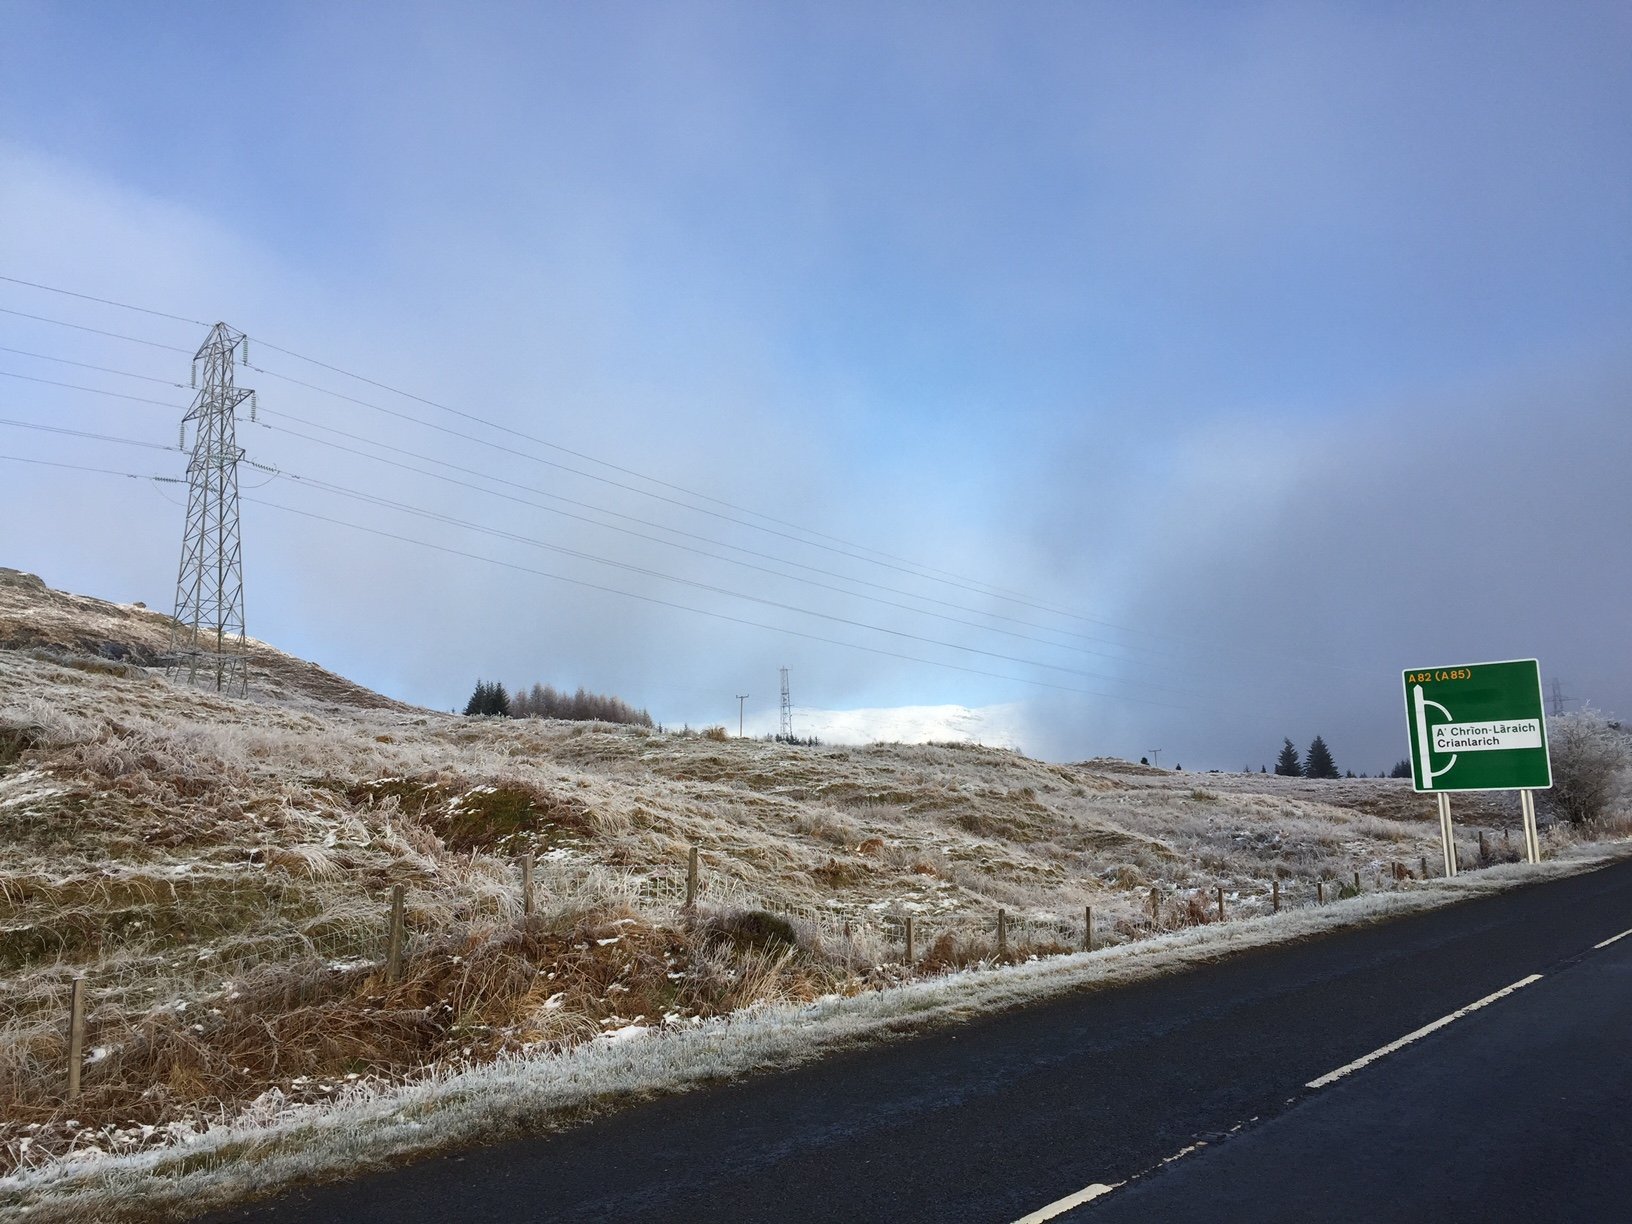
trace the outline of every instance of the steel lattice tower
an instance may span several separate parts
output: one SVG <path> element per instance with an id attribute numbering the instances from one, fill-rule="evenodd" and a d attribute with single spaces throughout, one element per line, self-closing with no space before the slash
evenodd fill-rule
<path id="1" fill-rule="evenodd" d="M 247 695 L 248 682 L 244 619 L 239 506 L 238 465 L 244 453 L 235 441 L 235 411 L 253 392 L 235 385 L 233 360 L 245 343 L 244 334 L 218 322 L 194 357 L 195 382 L 202 362 L 203 384 L 182 423 L 183 447 L 189 421 L 196 431 L 187 470 L 189 490 L 184 540 L 177 584 L 169 675 L 235 695 Z"/>
<path id="2" fill-rule="evenodd" d="M 791 697 L 790 696 L 789 669 L 784 667 L 780 669 L 780 737 L 785 740 L 791 741 L 793 737 Z"/>

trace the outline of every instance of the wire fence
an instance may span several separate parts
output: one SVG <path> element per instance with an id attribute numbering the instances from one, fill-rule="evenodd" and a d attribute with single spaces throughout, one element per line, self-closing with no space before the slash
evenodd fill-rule
<path id="1" fill-rule="evenodd" d="M 17 1021 L 61 1016 L 77 977 L 87 978 L 99 1013 L 137 1015 L 161 1006 L 197 1003 L 241 988 L 256 974 L 305 971 L 343 971 L 380 966 L 387 961 L 391 931 L 385 901 L 356 896 L 343 912 L 282 911 L 271 894 L 253 932 L 195 944 L 157 946 L 152 938 L 102 943 L 94 959 L 77 963 L 68 957 L 21 963 L 0 980 L 0 993 Z M 798 903 L 758 895 L 724 870 L 638 872 L 585 862 L 541 861 L 531 871 L 535 913 L 569 913 L 593 907 L 626 907 L 657 923 L 674 923 L 703 912 L 759 910 L 783 917 L 831 951 L 886 960 L 904 959 L 909 919 L 918 953 L 945 936 L 984 955 L 1020 949 L 1075 949 L 1087 946 L 1091 913 L 1011 912 L 1004 909 L 928 911 L 903 903 L 860 910 Z M 1350 881 L 1319 881 L 1282 896 L 1279 886 L 1264 895 L 1228 893 L 1221 908 L 1217 888 L 1149 889 L 1141 900 L 1100 913 L 1094 943 L 1120 942 L 1229 918 L 1251 917 L 1303 904 L 1317 904 L 1362 891 L 1358 874 Z M 485 889 L 486 914 L 475 903 L 457 920 L 445 895 L 431 894 L 423 910 L 410 903 L 402 933 L 404 957 L 411 959 L 460 930 L 473 932 L 524 912 L 527 874 L 518 870 L 514 881 Z M 1406 880 L 1379 876 L 1374 887 L 1400 887 Z"/>

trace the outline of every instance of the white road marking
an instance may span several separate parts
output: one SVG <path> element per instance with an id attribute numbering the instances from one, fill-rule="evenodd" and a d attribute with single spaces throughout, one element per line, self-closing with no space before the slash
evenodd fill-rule
<path id="1" fill-rule="evenodd" d="M 1078 1192 L 1054 1202 L 1018 1220 L 1014 1224 L 1041 1224 L 1075 1208 L 1111 1192 L 1123 1183 L 1117 1183 L 1110 1185 L 1095 1183 Z"/>
<path id="2" fill-rule="evenodd" d="M 1360 1058 L 1305 1084 L 1307 1088 L 1318 1089 L 1350 1074 L 1449 1024 L 1462 1017 L 1541 979 L 1543 975 L 1533 974 L 1456 1011 L 1438 1019 Z"/>
<path id="3" fill-rule="evenodd" d="M 1374 1051 L 1306 1084 L 1309 1089 L 1322 1088 L 1465 1016 L 1542 979 L 1543 975 L 1538 973 L 1529 976 L 1432 1022 Z M 1127 1183 L 1119 1182 L 1111 1184 L 1096 1183 L 1047 1205 L 1017 1220 L 1013 1224 L 1041 1224 L 1109 1193 Z M 1162 1160 L 1156 1168 L 1182 1158 L 1208 1144 L 1195 1143 Z M 1632 934 L 1632 929 L 1594 946 L 1602 948 Z M 1248 1124 L 1243 1121 L 1227 1133 L 1232 1134 Z"/>
<path id="4" fill-rule="evenodd" d="M 1632 934 L 1632 929 L 1630 929 L 1594 945 L 1594 950 L 1602 949 Z"/>

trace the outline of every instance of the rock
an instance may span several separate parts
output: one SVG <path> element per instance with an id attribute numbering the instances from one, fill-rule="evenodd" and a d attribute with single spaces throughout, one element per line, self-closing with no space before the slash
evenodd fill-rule
<path id="1" fill-rule="evenodd" d="M 49 590 L 43 580 L 36 575 L 7 567 L 0 567 L 0 586 L 7 586 L 44 593 Z"/>

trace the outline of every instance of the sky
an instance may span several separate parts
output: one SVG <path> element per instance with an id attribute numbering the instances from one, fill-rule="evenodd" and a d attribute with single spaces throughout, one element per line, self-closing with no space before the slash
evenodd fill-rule
<path id="1" fill-rule="evenodd" d="M 1632 16 L 1623 4 L 398 4 L 0 4 L 0 346 L 0 561 L 82 594 L 174 607 L 187 456 L 175 450 L 193 353 L 216 320 L 247 333 L 257 419 L 241 418 L 245 613 L 250 633 L 398 698 L 460 709 L 478 678 L 617 693 L 668 725 L 722 723 L 774 729 L 782 666 L 797 710 L 997 706 L 1027 752 L 1055 760 L 1149 756 L 1193 770 L 1271 766 L 1283 739 L 1325 738 L 1342 768 L 1375 773 L 1406 755 L 1402 668 L 1534 656 L 1567 703 L 1632 715 L 1628 466 L 1632 426 Z"/>

